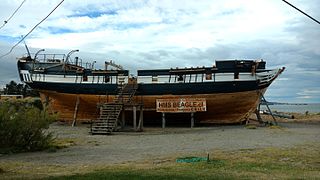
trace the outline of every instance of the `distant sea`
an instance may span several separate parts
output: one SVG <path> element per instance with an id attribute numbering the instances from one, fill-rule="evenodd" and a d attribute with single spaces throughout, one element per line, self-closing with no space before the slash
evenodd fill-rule
<path id="1" fill-rule="evenodd" d="M 311 103 L 309 104 L 279 104 L 269 105 L 269 109 L 270 107 L 271 111 L 286 112 L 291 112 L 304 113 L 307 111 L 310 113 L 320 113 L 320 103 Z M 267 110 L 267 109 L 266 105 L 261 105 L 261 110 Z"/>

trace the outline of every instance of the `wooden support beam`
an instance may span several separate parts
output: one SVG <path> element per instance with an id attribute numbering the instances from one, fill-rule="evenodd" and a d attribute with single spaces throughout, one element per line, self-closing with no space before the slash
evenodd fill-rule
<path id="1" fill-rule="evenodd" d="M 133 106 L 133 127 L 135 131 L 137 129 L 136 118 L 136 106 Z"/>
<path id="2" fill-rule="evenodd" d="M 260 124 L 263 124 L 264 123 L 260 115 L 260 111 L 257 109 L 256 108 L 255 112 L 257 119 Z M 259 106 L 260 106 L 260 105 L 259 104 Z"/>
<path id="3" fill-rule="evenodd" d="M 144 126 L 143 124 L 144 122 L 143 114 L 144 112 L 143 106 L 141 106 L 141 111 L 139 112 L 141 112 L 140 116 L 141 120 L 141 130 L 143 130 Z"/>
<path id="4" fill-rule="evenodd" d="M 49 104 L 49 96 L 45 96 L 45 108 L 48 108 Z"/>
<path id="5" fill-rule="evenodd" d="M 139 116 L 138 131 L 142 131 L 143 129 L 143 108 L 141 105 L 139 108 L 140 112 Z"/>
<path id="6" fill-rule="evenodd" d="M 125 110 L 123 109 L 121 113 L 121 125 L 122 127 L 120 128 L 124 129 L 125 127 Z"/>
<path id="7" fill-rule="evenodd" d="M 166 122 L 165 117 L 165 113 L 162 113 L 162 128 L 165 128 L 165 122 L 166 124 L 165 120 Z"/>
<path id="8" fill-rule="evenodd" d="M 194 126 L 194 113 L 192 111 L 191 116 L 191 128 L 195 127 Z"/>
<path id="9" fill-rule="evenodd" d="M 72 126 L 73 128 L 76 124 L 77 115 L 78 111 L 79 102 L 80 100 L 78 95 L 77 97 L 75 107 L 73 118 L 73 121 Z"/>

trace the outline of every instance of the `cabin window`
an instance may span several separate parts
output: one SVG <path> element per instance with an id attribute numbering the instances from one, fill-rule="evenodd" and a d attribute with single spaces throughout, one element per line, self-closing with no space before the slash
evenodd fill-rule
<path id="1" fill-rule="evenodd" d="M 110 82 L 110 77 L 109 76 L 105 76 L 104 82 L 106 83 Z"/>
<path id="2" fill-rule="evenodd" d="M 234 79 L 239 79 L 239 72 L 235 72 L 234 75 Z"/>
<path id="3" fill-rule="evenodd" d="M 213 74 L 210 73 L 206 74 L 206 80 L 212 80 L 212 75 Z"/>
<path id="4" fill-rule="evenodd" d="M 83 81 L 88 81 L 88 79 L 87 75 L 83 75 Z"/>
<path id="5" fill-rule="evenodd" d="M 158 82 L 158 77 L 156 76 L 152 76 L 152 82 Z"/>
<path id="6" fill-rule="evenodd" d="M 183 81 L 184 80 L 183 75 L 179 75 L 178 77 L 178 81 Z"/>

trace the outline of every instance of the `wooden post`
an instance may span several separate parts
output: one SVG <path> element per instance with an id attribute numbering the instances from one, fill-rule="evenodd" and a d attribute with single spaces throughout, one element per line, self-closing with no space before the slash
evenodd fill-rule
<path id="1" fill-rule="evenodd" d="M 136 106 L 133 106 L 133 127 L 135 131 L 137 129 L 136 118 Z"/>
<path id="2" fill-rule="evenodd" d="M 74 127 L 76 124 L 77 115 L 79 103 L 79 96 L 77 96 L 77 98 L 74 112 L 73 119 L 72 127 Z"/>
<path id="3" fill-rule="evenodd" d="M 121 123 L 122 121 L 121 126 L 122 124 L 122 129 L 125 128 L 125 109 L 123 109 L 121 113 Z"/>
<path id="4" fill-rule="evenodd" d="M 138 130 L 141 131 L 143 130 L 143 108 L 140 104 L 140 112 L 139 117 Z"/>
<path id="5" fill-rule="evenodd" d="M 141 128 L 143 131 L 144 125 L 143 126 L 144 121 L 143 123 L 144 119 L 143 115 L 144 111 L 143 106 L 141 106 L 141 117 L 140 115 L 141 121 Z"/>
<path id="6" fill-rule="evenodd" d="M 192 112 L 191 115 L 191 128 L 195 127 L 194 126 L 194 112 Z"/>
<path id="7" fill-rule="evenodd" d="M 166 122 L 165 117 L 165 113 L 162 113 L 162 128 L 165 128 L 165 122 L 166 124 L 165 120 Z"/>
<path id="8" fill-rule="evenodd" d="M 49 105 L 49 96 L 45 96 L 45 107 L 46 109 Z"/>
<path id="9" fill-rule="evenodd" d="M 257 109 L 256 108 L 255 112 L 257 119 L 260 124 L 263 124 L 264 123 L 260 115 L 260 111 Z M 248 119 L 247 123 L 249 121 L 249 117 Z"/>

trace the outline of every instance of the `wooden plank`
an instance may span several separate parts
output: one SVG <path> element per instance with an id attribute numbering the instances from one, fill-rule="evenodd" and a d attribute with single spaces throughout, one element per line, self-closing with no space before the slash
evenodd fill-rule
<path id="1" fill-rule="evenodd" d="M 137 129 L 136 118 L 136 106 L 133 106 L 133 127 L 135 131 Z"/>
<path id="2" fill-rule="evenodd" d="M 78 112 L 79 100 L 80 102 L 79 97 L 80 96 L 77 96 L 75 108 L 73 118 L 72 128 L 73 127 L 76 125 L 77 116 Z"/>
<path id="3" fill-rule="evenodd" d="M 122 128 L 125 128 L 125 110 L 122 110 L 121 115 L 121 121 L 122 123 L 121 124 Z"/>
<path id="4" fill-rule="evenodd" d="M 141 105 L 140 107 L 139 110 L 140 108 L 139 121 L 138 126 L 138 130 L 141 131 L 143 130 L 143 108 Z"/>
<path id="5" fill-rule="evenodd" d="M 191 116 L 191 128 L 195 127 L 194 126 L 194 113 L 192 111 Z"/>
<path id="6" fill-rule="evenodd" d="M 250 112 L 254 112 L 260 100 L 260 94 L 264 93 L 266 89 L 250 91 L 233 93 L 209 94 L 179 95 L 162 95 L 160 98 L 206 98 L 207 111 L 197 114 L 197 120 L 201 123 L 238 123 Z M 45 97 L 50 97 L 50 101 L 48 101 L 48 111 L 54 113 L 59 111 L 59 120 L 72 122 L 74 113 L 75 105 L 74 103 L 77 95 L 73 94 L 59 93 L 51 91 L 40 91 L 40 96 L 43 103 L 45 103 L 47 98 Z M 103 95 L 79 95 L 81 102 L 85 102 L 86 108 L 79 108 L 77 116 L 77 122 L 82 121 L 89 121 L 92 119 L 96 119 L 97 104 Z M 159 99 L 159 95 L 150 95 L 146 96 L 135 96 L 136 101 L 143 103 L 144 112 L 144 120 L 148 119 L 152 120 L 154 116 L 161 118 L 156 111 L 156 99 Z M 104 95 L 108 98 L 109 103 L 114 99 L 115 95 Z M 132 107 L 125 107 L 124 109 L 132 111 Z M 139 103 L 135 103 L 134 105 L 139 105 Z"/>
<path id="7" fill-rule="evenodd" d="M 166 121 L 165 117 L 165 113 L 162 113 L 162 128 L 165 128 Z"/>

